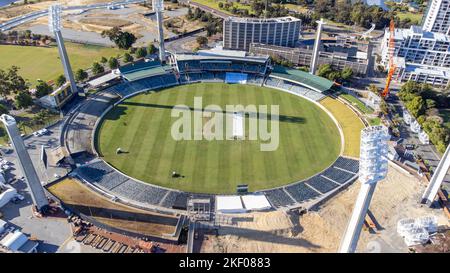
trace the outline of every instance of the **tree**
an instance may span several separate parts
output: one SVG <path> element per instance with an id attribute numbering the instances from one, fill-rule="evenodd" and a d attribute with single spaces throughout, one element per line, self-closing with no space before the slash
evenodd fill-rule
<path id="1" fill-rule="evenodd" d="M 96 75 L 104 72 L 104 67 L 99 64 L 100 63 L 94 62 L 92 66 L 92 71 L 94 75 Z"/>
<path id="2" fill-rule="evenodd" d="M 32 105 L 33 105 L 33 101 L 32 97 L 28 91 L 20 91 L 15 97 L 15 104 L 17 108 L 26 108 Z"/>
<path id="3" fill-rule="evenodd" d="M 127 63 L 130 62 L 134 61 L 133 60 L 133 58 L 129 53 L 125 53 L 123 56 L 123 61 Z"/>
<path id="4" fill-rule="evenodd" d="M 137 49 L 136 52 L 135 56 L 138 58 L 142 58 L 146 56 L 147 54 L 147 52 L 146 48 L 141 47 Z"/>
<path id="5" fill-rule="evenodd" d="M 410 113 L 416 118 L 424 113 L 425 107 L 425 103 L 421 96 L 415 96 L 412 100 L 406 103 L 406 106 Z"/>
<path id="6" fill-rule="evenodd" d="M 108 62 L 108 64 L 110 68 L 111 69 L 115 69 L 119 67 L 119 63 L 117 59 L 115 57 L 111 57 Z"/>
<path id="7" fill-rule="evenodd" d="M 379 95 L 380 91 L 378 87 L 374 84 L 370 84 L 368 88 L 371 92 L 376 94 Z"/>
<path id="8" fill-rule="evenodd" d="M 37 113 L 36 114 L 33 118 L 33 122 L 37 124 L 44 124 L 47 119 L 51 116 L 51 112 L 50 111 L 46 109 L 42 109 Z"/>
<path id="9" fill-rule="evenodd" d="M 103 57 L 102 57 L 100 61 L 102 64 L 106 64 L 108 62 L 107 58 Z"/>
<path id="10" fill-rule="evenodd" d="M 207 45 L 208 41 L 208 39 L 207 38 L 203 36 L 200 36 L 196 38 L 196 40 L 199 46 L 202 47 L 206 45 Z"/>
<path id="11" fill-rule="evenodd" d="M 66 80 L 65 76 L 61 74 L 62 75 L 59 75 L 55 81 L 56 86 L 59 87 L 63 85 L 66 81 Z"/>
<path id="12" fill-rule="evenodd" d="M 106 30 L 101 33 L 102 37 L 107 37 L 116 44 L 119 48 L 124 49 L 129 49 L 134 43 L 137 39 L 135 35 L 131 33 L 124 31 L 123 31 L 118 27 L 113 27 L 112 29 L 108 30 Z"/>
<path id="13" fill-rule="evenodd" d="M 347 67 L 346 67 L 341 71 L 340 76 L 343 81 L 349 81 L 353 75 L 353 72 L 351 68 Z"/>
<path id="14" fill-rule="evenodd" d="M 330 64 L 325 64 L 321 66 L 320 66 L 317 72 L 317 74 L 318 76 L 327 78 L 330 73 L 333 72 L 333 71 Z"/>
<path id="15" fill-rule="evenodd" d="M 52 87 L 45 82 L 41 80 L 39 80 L 36 86 L 36 90 L 35 95 L 37 98 L 40 98 L 46 95 L 47 95 L 53 91 Z"/>
<path id="16" fill-rule="evenodd" d="M 149 54 L 155 54 L 157 50 L 157 49 L 154 45 L 153 43 L 150 43 L 147 48 L 148 55 Z"/>
<path id="17" fill-rule="evenodd" d="M 75 79 L 80 82 L 83 81 L 88 78 L 88 73 L 82 69 L 78 69 L 75 73 Z"/>
<path id="18" fill-rule="evenodd" d="M 436 106 L 436 101 L 432 99 L 427 99 L 425 100 L 426 104 L 426 108 L 428 109 L 435 108 Z"/>
<path id="19" fill-rule="evenodd" d="M 9 112 L 8 108 L 4 105 L 2 104 L 0 104 L 0 115 L 4 114 L 8 114 Z"/>

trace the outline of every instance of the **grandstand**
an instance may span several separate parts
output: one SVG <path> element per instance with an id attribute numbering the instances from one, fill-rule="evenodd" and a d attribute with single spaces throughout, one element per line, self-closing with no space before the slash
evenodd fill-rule
<path id="1" fill-rule="evenodd" d="M 192 54 L 175 54 L 168 65 L 163 65 L 158 62 L 149 62 L 141 61 L 120 68 L 122 82 L 106 89 L 95 97 L 87 101 L 73 117 L 69 120 L 66 134 L 68 139 L 66 144 L 71 154 L 78 152 L 85 151 L 92 154 L 96 153 L 92 146 L 92 137 L 95 130 L 94 125 L 109 106 L 116 102 L 117 96 L 124 98 L 132 96 L 142 92 L 183 84 L 199 82 L 226 82 L 243 83 L 274 88 L 316 101 L 323 99 L 332 86 L 332 82 L 316 76 L 296 70 L 277 66 L 271 71 L 270 61 L 269 57 L 249 56 L 239 52 L 230 53 L 225 51 L 210 50 Z M 93 185 L 99 189 L 126 201 L 142 207 L 153 207 L 169 209 L 186 210 L 187 199 L 194 194 L 144 183 L 123 174 L 107 164 L 103 160 L 96 159 L 77 168 L 74 172 L 80 179 Z M 330 194 L 356 179 L 359 167 L 358 161 L 341 156 L 327 169 L 305 180 L 281 187 L 259 191 L 265 194 L 272 206 L 276 208 L 286 208 L 297 207 L 307 202 L 314 202 Z M 85 143 L 81 147 L 78 143 Z"/>
<path id="2" fill-rule="evenodd" d="M 114 169 L 102 160 L 97 159 L 76 169 L 74 173 L 84 181 L 94 185 L 102 190 L 114 195 L 128 202 L 137 202 L 138 206 L 149 207 L 160 207 L 168 209 L 172 209 L 185 210 L 187 201 L 189 196 L 201 196 L 198 194 L 193 194 L 165 188 L 142 182 L 127 176 Z M 353 159 L 343 157 L 339 157 L 331 166 L 322 172 L 310 178 L 282 187 L 260 191 L 258 192 L 265 194 L 272 206 L 276 208 L 288 208 L 297 207 L 306 202 L 318 200 L 345 185 L 352 182 L 356 179 L 358 170 L 358 161 Z M 202 193 L 201 197 L 212 197 L 212 195 Z"/>

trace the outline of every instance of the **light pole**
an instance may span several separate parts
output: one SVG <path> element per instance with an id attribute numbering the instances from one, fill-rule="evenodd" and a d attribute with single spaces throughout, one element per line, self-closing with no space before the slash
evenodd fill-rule
<path id="1" fill-rule="evenodd" d="M 60 58 L 63 66 L 65 76 L 67 81 L 69 81 L 72 93 L 77 93 L 78 89 L 75 81 L 70 63 L 64 43 L 64 41 L 61 32 L 61 14 L 62 10 L 60 5 L 52 5 L 49 7 L 49 11 L 48 26 L 50 31 L 54 33 L 57 44 L 58 49 Z"/>
<path id="2" fill-rule="evenodd" d="M 383 126 L 371 126 L 361 130 L 360 158 L 359 175 L 359 179 L 361 186 L 353 211 L 339 249 L 339 253 L 351 253 L 355 252 L 362 227 L 367 212 L 377 183 L 386 177 L 388 166 L 388 161 L 387 157 L 388 151 L 388 144 L 389 136 L 387 127 Z"/>

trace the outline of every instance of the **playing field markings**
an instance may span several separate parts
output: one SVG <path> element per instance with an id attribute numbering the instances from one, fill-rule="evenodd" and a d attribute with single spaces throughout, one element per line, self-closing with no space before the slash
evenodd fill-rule
<path id="1" fill-rule="evenodd" d="M 135 105 L 131 108 L 138 108 L 145 107 L 138 112 L 139 115 L 135 115 L 131 121 L 130 126 L 131 130 L 128 130 L 126 138 L 123 139 L 129 146 L 128 150 L 124 150 L 133 154 L 136 160 L 127 160 L 123 161 L 123 168 L 128 170 L 132 173 L 139 172 L 143 165 L 144 165 L 142 159 L 144 159 L 144 156 L 140 157 L 141 155 L 145 155 L 145 151 L 148 147 L 146 142 L 147 140 L 146 135 L 150 134 L 151 126 L 147 121 L 149 116 L 152 116 L 152 108 L 144 106 L 139 106 Z M 145 99 L 141 102 L 145 104 L 151 95 L 145 95 L 144 97 Z M 166 96 L 161 96 L 162 99 Z"/>
<path id="2" fill-rule="evenodd" d="M 208 184 L 212 183 L 212 181 L 220 181 L 222 174 L 220 167 L 220 145 L 224 145 L 224 141 L 218 141 L 212 140 L 214 141 L 209 141 L 208 145 L 207 154 L 206 168 L 208 169 L 208 174 L 205 182 Z M 221 94 L 224 92 L 216 92 L 216 90 L 212 90 L 210 100 L 212 100 L 208 102 L 215 102 L 213 103 L 221 102 Z M 213 113 L 212 118 L 214 117 L 215 113 Z M 218 128 L 214 128 L 215 131 Z"/>
<path id="3" fill-rule="evenodd" d="M 209 148 L 213 148 L 214 143 L 203 139 L 198 141 L 198 146 L 199 151 L 196 155 L 195 159 L 195 163 L 194 174 L 193 178 L 196 184 L 200 186 L 200 188 L 208 188 L 211 184 L 206 182 L 207 176 L 206 178 L 206 173 L 205 168 L 207 168 L 207 163 L 209 154 L 208 152 Z M 209 104 L 210 101 L 212 101 L 212 95 L 211 90 L 206 90 L 207 86 L 201 86 L 200 91 L 197 96 L 202 97 L 203 101 L 202 108 Z M 204 109 L 196 109 L 201 111 Z"/>
<path id="4" fill-rule="evenodd" d="M 285 162 L 293 162 L 298 163 L 296 156 L 297 152 L 292 140 L 293 132 L 292 128 L 296 125 L 281 124 L 279 125 L 287 128 L 283 130 L 283 134 L 280 138 L 280 145 L 281 149 L 283 149 L 285 157 Z M 280 115 L 284 111 L 288 111 L 291 113 L 295 113 L 294 108 L 291 103 L 293 101 L 290 97 L 284 96 L 280 97 L 278 93 L 278 97 L 277 99 L 285 102 L 287 109 L 280 109 Z M 289 179 L 296 179 L 293 168 L 298 168 L 302 166 L 295 165 L 291 164 L 285 164 L 289 174 Z"/>
<path id="5" fill-rule="evenodd" d="M 274 180 L 278 177 L 280 169 L 280 165 L 284 165 L 283 162 L 280 162 L 279 154 L 274 152 L 276 152 L 277 151 L 273 151 L 269 152 L 264 152 L 263 155 L 264 159 L 264 163 L 266 170 L 269 170 L 266 173 L 268 177 L 269 184 L 273 184 Z M 268 103 L 273 101 L 272 98 L 272 93 L 270 92 L 263 92 L 261 97 L 262 101 L 260 104 L 258 101 L 258 105 L 267 105 Z M 274 153 L 277 157 L 275 161 L 273 157 L 272 157 Z"/>
<path id="6" fill-rule="evenodd" d="M 230 172 L 222 171 L 228 169 L 230 163 L 228 159 L 229 157 L 230 149 L 226 146 L 228 145 L 222 145 L 225 143 L 221 143 L 223 144 L 218 146 L 219 154 L 218 152 L 219 159 L 218 157 L 219 168 L 219 172 L 222 181 L 227 181 L 224 183 L 231 183 L 230 180 Z M 220 102 L 227 102 L 231 100 L 229 100 L 230 94 L 228 89 L 225 89 L 225 92 L 221 92 L 221 97 Z"/>
<path id="7" fill-rule="evenodd" d="M 158 164 L 161 160 L 161 152 L 165 142 L 165 137 L 169 130 L 164 130 L 165 126 L 164 125 L 167 121 L 168 113 L 170 113 L 170 109 L 161 109 L 157 111 L 152 109 L 151 118 L 151 124 L 149 124 L 149 131 L 153 130 L 157 130 L 157 134 L 149 134 L 146 138 L 143 144 L 145 147 L 141 146 L 141 148 L 150 150 L 150 152 L 145 155 L 140 160 L 144 163 L 140 170 L 141 174 L 140 177 L 145 177 L 145 181 L 149 181 L 156 184 L 160 184 L 164 181 L 162 177 L 156 175 L 156 169 L 158 168 Z M 157 104 L 164 105 L 170 105 L 169 101 L 171 93 L 169 92 L 165 93 L 163 92 L 158 99 Z M 149 178 L 152 177 L 154 181 Z M 148 120 L 151 117 L 147 117 Z M 138 133 L 139 129 L 136 133 Z"/>
<path id="8" fill-rule="evenodd" d="M 177 159 L 180 155 L 184 156 L 184 151 L 178 155 L 176 152 L 177 148 L 180 149 L 178 141 L 171 141 L 171 134 L 169 133 L 164 136 L 167 138 L 161 154 L 161 158 L 158 165 L 157 174 L 160 176 L 162 176 L 161 179 L 170 180 L 174 180 L 171 178 L 171 174 L 174 170 L 182 175 L 185 175 L 180 172 L 179 166 L 175 166 L 178 161 Z M 170 105 L 178 105 L 183 104 L 186 100 L 187 92 L 171 92 L 170 97 Z M 165 111 L 165 118 L 167 123 L 171 125 L 171 111 L 167 110 L 169 111 Z M 170 131 L 170 126 L 167 126 L 163 129 L 169 132 Z M 166 164 L 162 164 L 162 162 L 166 162 Z"/>
<path id="9" fill-rule="evenodd" d="M 254 149 L 256 145 L 253 144 L 256 144 L 252 141 L 245 140 L 246 144 L 242 147 L 240 156 L 242 161 L 241 173 L 242 181 L 238 182 L 240 184 L 248 184 L 254 180 L 254 173 L 252 161 L 252 156 L 255 150 Z M 242 92 L 242 100 L 244 105 L 249 105 L 255 102 L 255 92 L 246 92 Z M 249 135 L 249 118 L 244 117 L 245 127 L 244 133 L 246 140 Z M 252 90 L 253 91 L 253 87 Z M 259 149 L 259 145 L 258 146 Z"/>
<path id="10" fill-rule="evenodd" d="M 180 173 L 183 175 L 185 175 L 183 171 L 183 163 L 184 161 L 178 159 L 182 158 L 184 159 L 187 146 L 188 146 L 185 140 L 180 140 L 182 141 L 175 141 L 175 149 L 172 155 L 172 158 L 170 162 L 170 168 L 169 172 L 175 171 Z M 180 103 L 185 103 L 187 94 L 186 90 L 182 90 L 182 92 L 179 92 L 178 95 L 177 100 L 177 104 Z M 169 184 L 173 184 L 178 183 L 173 179 L 172 180 L 173 182 Z M 185 178 L 184 181 L 185 181 L 191 178 Z"/>

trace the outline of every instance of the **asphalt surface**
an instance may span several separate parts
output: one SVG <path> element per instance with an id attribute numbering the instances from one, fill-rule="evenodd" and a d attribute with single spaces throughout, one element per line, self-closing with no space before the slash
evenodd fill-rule
<path id="1" fill-rule="evenodd" d="M 18 167 L 18 161 L 17 156 L 15 152 L 3 155 L 4 158 L 12 163 L 12 169 L 6 173 L 8 180 L 14 180 L 11 184 L 25 199 L 16 204 L 10 202 L 0 209 L 3 214 L 3 219 L 26 234 L 39 240 L 40 244 L 38 248 L 38 252 L 48 252 L 50 253 L 57 252 L 58 248 L 71 236 L 71 232 L 70 227 L 65 218 L 53 218 L 55 217 L 39 218 L 35 217 L 32 212 L 32 201 L 29 189 L 26 183 L 20 179 L 23 175 Z M 47 135 L 39 137 L 33 136 L 25 140 L 25 144 L 29 147 L 28 151 L 41 181 L 55 180 L 54 174 L 65 175 L 68 171 L 62 168 L 49 167 L 46 172 L 40 160 L 40 149 L 41 145 L 45 145 L 48 149 L 57 147 L 59 144 L 59 124 L 49 128 L 51 133 Z"/>

